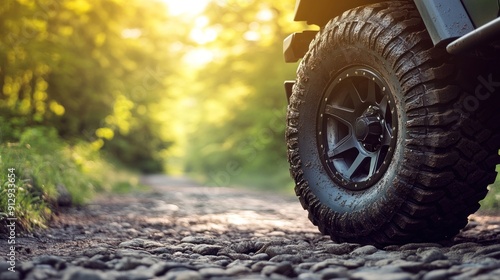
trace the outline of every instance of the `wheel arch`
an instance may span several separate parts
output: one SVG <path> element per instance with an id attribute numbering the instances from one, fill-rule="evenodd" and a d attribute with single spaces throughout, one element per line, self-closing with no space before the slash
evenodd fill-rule
<path id="1" fill-rule="evenodd" d="M 295 10 L 294 21 L 306 21 L 307 24 L 314 25 L 323 26 L 331 19 L 339 15 L 348 10 L 364 5 L 372 4 L 380 2 L 384 2 L 384 0 L 357 0 L 343 1 L 321 0 L 297 0 Z"/>
<path id="2" fill-rule="evenodd" d="M 463 36 L 470 32 L 474 31 L 475 27 L 462 0 L 413 0 L 419 12 L 434 45 L 444 44 Z M 387 2 L 387 0 L 359 0 L 343 1 L 321 0 L 297 0 L 295 10 L 294 21 L 304 21 L 311 25 L 317 25 L 322 27 L 330 20 L 346 11 L 360 6 L 382 2 Z M 304 35 L 297 34 L 297 39 L 289 37 L 284 45 L 285 58 L 288 52 L 293 54 L 289 55 L 290 59 L 286 59 L 287 62 L 295 62 L 303 56 L 313 38 L 310 34 Z M 292 49 L 296 51 L 289 51 Z"/>

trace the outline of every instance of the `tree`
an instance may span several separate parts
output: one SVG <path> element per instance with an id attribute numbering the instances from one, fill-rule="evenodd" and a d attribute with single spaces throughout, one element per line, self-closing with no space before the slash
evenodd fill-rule
<path id="1" fill-rule="evenodd" d="M 103 148 L 127 164 L 141 168 L 144 163 L 149 166 L 147 170 L 161 171 L 161 161 L 156 154 L 169 146 L 170 141 L 163 131 L 168 129 L 167 123 L 160 122 L 158 115 L 160 101 L 168 98 L 168 77 L 172 75 L 178 56 L 168 51 L 182 34 L 182 29 L 175 25 L 167 16 L 165 7 L 161 3 L 152 1 L 147 2 L 115 0 L 7 0 L 0 9 L 0 86 L 2 90 L 0 97 L 0 112 L 4 119 L 2 137 L 9 141 L 16 141 L 24 128 L 38 125 L 55 127 L 61 136 L 69 140 L 79 139 L 93 142 L 96 149 Z M 156 163 L 145 163 L 146 158 Z"/>
<path id="2" fill-rule="evenodd" d="M 285 65 L 282 56 L 282 40 L 292 30 L 299 30 L 300 24 L 292 24 L 293 1 L 275 1 L 262 0 L 258 1 L 214 1 L 207 7 L 205 25 L 196 34 L 209 34 L 214 30 L 217 34 L 213 40 L 200 40 L 204 37 L 192 39 L 198 42 L 198 47 L 212 50 L 214 59 L 199 71 L 196 82 L 201 86 L 196 87 L 192 97 L 197 100 L 196 107 L 190 110 L 198 113 L 198 118 L 194 119 L 192 133 L 188 140 L 186 169 L 191 172 L 202 172 L 210 184 L 221 185 L 235 184 L 243 179 L 262 178 L 258 183 L 262 185 L 285 185 L 288 180 L 284 131 L 286 100 L 282 84 L 285 79 L 293 78 L 296 65 Z"/>

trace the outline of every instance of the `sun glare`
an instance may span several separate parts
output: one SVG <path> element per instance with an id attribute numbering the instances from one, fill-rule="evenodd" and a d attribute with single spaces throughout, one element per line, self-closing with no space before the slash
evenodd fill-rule
<path id="1" fill-rule="evenodd" d="M 196 16 L 202 13 L 207 5 L 211 0 L 158 0 L 163 2 L 167 5 L 169 13 L 174 16 Z"/>
<path id="2" fill-rule="evenodd" d="M 214 52 L 208 49 L 203 48 L 199 48 L 191 51 L 186 54 L 183 59 L 185 63 L 186 63 L 192 66 L 197 67 L 202 66 L 212 61 L 213 60 L 215 55 Z"/>
<path id="3" fill-rule="evenodd" d="M 192 29 L 189 36 L 192 41 L 199 45 L 199 48 L 195 48 L 189 51 L 184 55 L 183 60 L 186 64 L 196 67 L 202 66 L 210 62 L 214 59 L 214 52 L 202 46 L 217 39 L 218 31 L 215 29 L 207 27 L 209 23 L 208 18 L 202 14 L 209 3 L 215 0 L 155 0 L 162 2 L 166 5 L 168 14 L 172 16 L 179 17 L 189 20 L 192 24 Z"/>

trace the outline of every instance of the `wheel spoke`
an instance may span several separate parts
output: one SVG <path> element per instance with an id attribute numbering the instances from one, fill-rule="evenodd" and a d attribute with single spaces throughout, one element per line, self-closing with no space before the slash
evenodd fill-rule
<path id="1" fill-rule="evenodd" d="M 345 137 L 344 140 L 331 149 L 328 153 L 328 157 L 331 159 L 351 149 L 356 147 L 356 140 L 352 135 L 348 135 L 350 136 Z"/>
<path id="2" fill-rule="evenodd" d="M 363 103 L 362 98 L 360 94 L 353 81 L 354 80 L 350 80 L 349 85 L 350 89 L 348 89 L 349 94 L 353 102 L 355 109 Z"/>
<path id="3" fill-rule="evenodd" d="M 385 118 L 387 115 L 387 110 L 390 109 L 388 102 L 389 99 L 388 99 L 387 95 L 384 95 L 384 96 L 379 104 L 380 111 L 383 118 Z"/>
<path id="4" fill-rule="evenodd" d="M 375 82 L 369 81 L 368 82 L 368 89 L 366 102 L 372 103 L 376 103 L 376 86 Z"/>
<path id="5" fill-rule="evenodd" d="M 347 171 L 345 175 L 346 175 L 347 178 L 352 179 L 352 177 L 361 165 L 366 157 L 361 153 L 360 152 L 351 166 Z"/>
<path id="6" fill-rule="evenodd" d="M 378 167 L 378 163 L 380 155 L 380 150 L 372 156 L 370 160 L 370 167 L 368 177 L 370 177 L 374 175 L 377 170 Z"/>
<path id="7" fill-rule="evenodd" d="M 333 117 L 338 120 L 342 121 L 350 127 L 352 127 L 352 124 L 356 122 L 356 117 L 354 113 L 354 110 L 336 105 L 327 105 L 325 109 L 325 114 L 326 114 Z"/>
<path id="8" fill-rule="evenodd" d="M 390 146 L 392 138 L 393 138 L 393 132 L 391 127 L 390 124 L 386 123 L 384 125 L 384 133 L 383 137 L 382 146 Z"/>

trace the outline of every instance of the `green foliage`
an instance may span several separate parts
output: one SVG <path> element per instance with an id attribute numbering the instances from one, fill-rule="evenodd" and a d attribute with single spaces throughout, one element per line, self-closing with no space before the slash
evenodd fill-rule
<path id="1" fill-rule="evenodd" d="M 481 206 L 483 210 L 485 210 L 500 209 L 500 175 L 498 175 L 494 183 L 488 187 L 489 191 L 488 195 L 486 196 L 484 200 L 481 201 Z M 500 166 L 497 166 L 497 172 L 500 173 Z"/>
<path id="2" fill-rule="evenodd" d="M 215 41 L 204 44 L 204 48 L 221 49 L 225 50 L 223 56 L 215 59 L 200 70 L 196 80 L 201 85 L 191 90 L 195 102 L 189 103 L 190 111 L 198 113 L 197 119 L 191 116 L 193 127 L 187 137 L 186 153 L 186 168 L 188 172 L 204 175 L 202 179 L 209 185 L 234 185 L 238 184 L 255 185 L 277 189 L 291 188 L 286 157 L 286 147 L 284 140 L 286 101 L 282 81 L 294 78 L 296 65 L 288 65 L 284 63 L 282 52 L 282 40 L 292 27 L 290 17 L 293 10 L 293 1 L 272 1 L 260 0 L 236 5 L 229 1 L 225 4 L 215 2 L 205 10 L 210 23 L 207 29 L 218 28 L 224 30 Z"/>
<path id="3" fill-rule="evenodd" d="M 166 50 L 183 28 L 173 28 L 175 23 L 169 20 L 161 3 L 153 1 L 91 0 L 36 0 L 6 0 L 0 9 L 0 105 L 0 113 L 7 122 L 3 128 L 2 140 L 17 141 L 25 128 L 39 125 L 56 128 L 59 135 L 66 139 L 92 141 L 94 149 L 112 147 L 110 154 L 120 157 L 124 153 L 138 154 L 146 160 L 124 162 L 134 168 L 158 171 L 162 170 L 162 160 L 155 155 L 168 146 L 169 140 L 160 132 L 168 127 L 168 123 L 158 123 L 154 110 L 163 110 L 157 107 L 158 99 L 164 99 L 168 84 L 166 80 L 178 56 Z M 113 144 L 115 134 L 120 134 L 119 144 Z M 153 141 L 142 141 L 145 136 Z M 146 135 L 141 134 L 143 130 L 149 131 Z M 148 164 L 147 168 L 142 168 L 141 164 Z M 111 133 L 102 134 L 103 129 Z"/>
<path id="4" fill-rule="evenodd" d="M 0 182 L 2 182 L 0 193 L 0 215 L 8 216 L 11 210 L 7 207 L 10 205 L 14 207 L 14 217 L 18 219 L 16 222 L 24 229 L 29 230 L 33 229 L 35 227 L 44 227 L 46 221 L 51 213 L 50 209 L 40 196 L 44 195 L 32 184 L 30 179 L 26 179 L 20 176 L 18 169 L 14 166 L 19 166 L 19 164 L 13 163 L 8 166 L 15 169 L 16 186 L 15 201 L 9 200 L 8 194 L 8 169 L 4 168 L 4 164 L 0 164 L 2 172 L 0 174 Z M 20 155 L 20 150 L 16 155 L 8 153 L 3 153 L 2 160 L 5 157 L 15 156 L 13 157 L 23 158 L 23 155 Z M 1 233 L 5 229 L 3 226 L 0 230 Z M 1 152 L 4 152 L 3 147 Z"/>
<path id="5" fill-rule="evenodd" d="M 89 143 L 82 143 L 70 146 L 60 139 L 55 129 L 44 127 L 29 128 L 21 134 L 20 142 L 15 144 L 7 143 L 0 146 L 0 181 L 2 185 L 0 192 L 0 208 L 4 213 L 8 206 L 7 195 L 8 168 L 15 168 L 17 190 L 15 206 L 15 214 L 21 227 L 26 230 L 31 230 L 35 227 L 43 227 L 53 210 L 57 210 L 58 185 L 66 188 L 70 194 L 75 205 L 83 204 L 97 192 L 107 192 L 119 189 L 123 190 L 125 185 L 129 191 L 138 184 L 137 176 L 114 166 L 100 156 L 97 152 L 92 150 Z"/>

